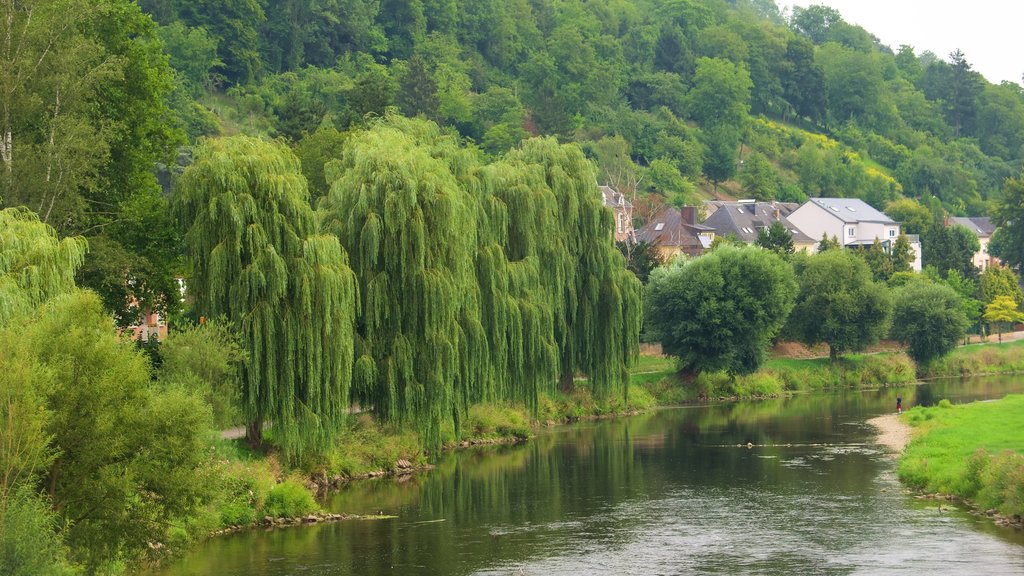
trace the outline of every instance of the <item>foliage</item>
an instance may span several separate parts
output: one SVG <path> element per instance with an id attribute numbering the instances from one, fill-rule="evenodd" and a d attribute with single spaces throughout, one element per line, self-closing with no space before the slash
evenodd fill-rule
<path id="1" fill-rule="evenodd" d="M 59 239 L 53 228 L 41 222 L 35 214 L 25 208 L 0 209 L 0 327 L 18 315 L 30 312 L 48 299 L 70 291 L 74 288 L 74 274 L 83 262 L 87 247 L 86 241 L 80 237 Z"/>
<path id="2" fill-rule="evenodd" d="M 963 312 L 960 296 L 951 288 L 940 284 L 917 282 L 908 285 L 897 291 L 894 300 L 892 331 L 893 338 L 908 345 L 908 353 L 918 364 L 924 364 L 951 351 L 963 336 L 969 320 Z"/>
<path id="3" fill-rule="evenodd" d="M 886 286 L 874 282 L 870 271 L 862 259 L 844 250 L 830 250 L 810 257 L 798 279 L 800 290 L 786 331 L 805 344 L 828 343 L 832 360 L 845 351 L 858 351 L 875 342 L 888 331 L 893 302 Z"/>
<path id="4" fill-rule="evenodd" d="M 1020 307 L 1024 302 L 1024 292 L 1021 288 L 1017 275 L 1008 267 L 995 264 L 990 266 L 981 274 L 979 286 L 981 298 L 985 303 L 991 303 L 999 296 L 1008 296 Z"/>
<path id="5" fill-rule="evenodd" d="M 916 430 L 914 440 L 901 458 L 898 471 L 900 479 L 917 489 L 953 495 L 973 501 L 982 509 L 996 508 L 1004 515 L 1011 516 L 1024 513 L 1024 502 L 1020 498 L 1024 478 L 1020 477 L 1021 457 L 1019 449 L 1024 430 L 1020 419 L 1015 416 L 1024 405 L 1024 396 L 1010 395 L 998 401 L 953 405 L 946 401 L 935 407 L 927 408 L 916 407 L 909 412 L 907 420 Z"/>
<path id="6" fill-rule="evenodd" d="M 59 521 L 45 497 L 36 494 L 27 486 L 23 486 L 12 494 L 0 500 L 0 573 L 10 576 L 28 576 L 45 575 L 52 576 L 71 575 L 81 573 L 67 562 L 65 546 L 59 530 Z"/>
<path id="7" fill-rule="evenodd" d="M 551 140 L 531 140 L 493 165 L 482 165 L 478 156 L 430 123 L 389 118 L 352 137 L 332 170 L 334 184 L 322 209 L 327 229 L 337 234 L 350 254 L 363 294 L 354 388 L 357 400 L 391 422 L 416 424 L 428 445 L 439 443 L 444 428 L 458 425 L 469 404 L 482 401 L 514 401 L 535 409 L 537 395 L 557 377 L 570 384 L 577 373 L 586 374 L 596 396 L 626 391 L 625 368 L 636 353 L 639 328 L 639 283 L 625 268 L 623 259 L 611 244 L 612 216 L 601 204 L 590 166 L 577 147 L 563 147 Z M 557 227 L 562 234 L 546 233 Z"/>
<path id="8" fill-rule="evenodd" d="M 239 330 L 239 339 L 248 356 L 242 372 L 244 410 L 251 442 L 260 443 L 263 422 L 273 421 L 275 438 L 288 457 L 326 448 L 348 411 L 348 395 L 353 362 L 354 320 L 359 291 L 345 253 L 336 238 L 317 234 L 317 221 L 309 204 L 308 193 L 295 156 L 280 146 L 246 137 L 207 141 L 196 153 L 196 161 L 182 176 L 179 201 L 181 222 L 187 226 L 186 239 L 194 273 L 188 284 L 199 312 L 210 318 L 223 316 Z"/>
<path id="9" fill-rule="evenodd" d="M 986 322 L 993 323 L 1000 325 L 1008 323 L 1010 324 L 1024 322 L 1024 313 L 1020 312 L 1017 304 L 1011 296 L 1001 295 L 994 298 L 990 303 L 986 305 L 983 317 Z M 1000 329 L 999 336 L 1000 342 L 1002 332 Z"/>
<path id="10" fill-rule="evenodd" d="M 265 515 L 277 518 L 282 517 L 294 518 L 304 516 L 319 510 L 320 508 L 309 491 L 298 478 L 289 478 L 275 485 L 268 493 L 263 511 Z"/>
<path id="11" fill-rule="evenodd" d="M 240 372 L 247 356 L 226 324 L 214 321 L 195 326 L 179 326 L 161 343 L 160 352 L 163 364 L 157 374 L 162 385 L 169 387 L 183 387 L 201 396 L 212 409 L 215 427 L 222 429 L 242 423 L 241 384 Z"/>
<path id="12" fill-rule="evenodd" d="M 756 245 L 771 251 L 785 258 L 795 252 L 795 248 L 793 243 L 792 234 L 780 221 L 777 220 L 769 226 L 759 230 Z"/>
<path id="13" fill-rule="evenodd" d="M 733 248 L 723 247 L 697 259 L 657 269 L 651 276 L 647 291 L 646 324 L 650 336 L 661 343 L 665 353 L 678 357 L 682 368 L 698 373 L 708 371 L 726 370 L 731 374 L 746 374 L 755 371 L 765 358 L 768 345 L 778 333 L 792 307 L 796 294 L 796 285 L 791 267 L 775 254 L 755 248 Z"/>
<path id="14" fill-rule="evenodd" d="M 1002 193 L 997 197 L 993 211 L 994 221 L 999 227 L 991 240 L 992 254 L 998 257 L 1011 267 L 1019 270 L 1024 269 L 1024 178 L 1008 178 L 1004 183 Z"/>
<path id="15" fill-rule="evenodd" d="M 655 244 L 644 241 L 635 242 L 630 240 L 616 241 L 616 248 L 622 253 L 626 260 L 626 268 L 635 274 L 642 283 L 646 284 L 650 274 L 656 268 L 665 264 Z"/>
<path id="16" fill-rule="evenodd" d="M 69 521 L 64 534 L 74 558 L 92 569 L 120 559 L 133 559 L 151 542 L 162 541 L 166 527 L 199 508 L 207 499 L 211 487 L 205 478 L 210 411 L 199 398 L 183 390 L 152 390 L 149 366 L 142 355 L 115 335 L 111 319 L 104 314 L 97 296 L 77 291 L 48 302 L 36 320 L 0 330 L 0 367 L 5 373 L 25 376 L 19 384 L 32 390 L 45 417 L 44 432 L 49 453 L 54 455 L 41 472 L 39 483 L 64 521 Z"/>
<path id="17" fill-rule="evenodd" d="M 980 243 L 976 235 L 966 228 L 958 225 L 946 226 L 937 223 L 922 239 L 922 260 L 924 266 L 935 266 L 941 275 L 945 275 L 949 270 L 955 270 L 964 277 L 975 279 L 978 275 L 978 270 L 973 264 L 973 256 L 980 248 Z"/>

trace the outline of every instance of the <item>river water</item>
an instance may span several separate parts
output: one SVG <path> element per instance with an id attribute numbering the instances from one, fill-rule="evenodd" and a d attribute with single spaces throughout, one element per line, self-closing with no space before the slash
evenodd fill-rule
<path id="1" fill-rule="evenodd" d="M 895 458 L 873 442 L 875 431 L 864 420 L 893 410 L 897 393 L 903 394 L 905 406 L 932 404 L 945 397 L 956 403 L 1024 391 L 1024 378 L 946 380 L 902 388 L 811 394 L 776 400 L 661 410 L 647 415 L 556 428 L 521 446 L 472 449 L 445 455 L 434 471 L 401 480 L 387 479 L 358 482 L 330 498 L 330 511 L 397 516 L 392 519 L 347 521 L 334 524 L 247 532 L 209 541 L 188 556 L 158 571 L 161 576 L 208 575 L 282 575 L 475 574 L 487 575 L 690 574 L 1024 574 L 1024 535 L 941 503 L 916 499 L 897 482 Z"/>

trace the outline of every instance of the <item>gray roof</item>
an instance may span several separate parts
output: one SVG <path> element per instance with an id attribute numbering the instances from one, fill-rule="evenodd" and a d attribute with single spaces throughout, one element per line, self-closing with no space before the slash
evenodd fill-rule
<path id="1" fill-rule="evenodd" d="M 983 238 L 990 237 L 994 232 L 996 228 L 989 217 L 951 217 L 950 221 L 955 224 L 960 225 L 970 230 L 978 236 Z"/>
<path id="2" fill-rule="evenodd" d="M 782 203 L 760 202 L 716 202 L 718 209 L 704 221 L 703 225 L 712 228 L 719 235 L 723 236 L 733 234 L 747 243 L 753 243 L 757 240 L 759 229 L 768 227 L 777 220 L 781 221 L 784 227 L 791 232 L 795 244 L 812 244 L 817 241 L 809 237 L 788 221 Z"/>
<path id="3" fill-rule="evenodd" d="M 845 223 L 868 222 L 887 224 L 898 224 L 879 210 L 872 207 L 862 200 L 855 198 L 812 198 L 808 201 L 821 207 Z"/>
<path id="4" fill-rule="evenodd" d="M 676 247 L 698 251 L 707 248 L 699 237 L 699 233 L 703 227 L 699 225 L 695 226 L 686 224 L 679 209 L 672 207 L 665 207 L 660 211 L 643 227 L 636 232 L 637 240 L 664 247 Z"/>
<path id="5" fill-rule="evenodd" d="M 598 188 L 601 191 L 604 205 L 614 209 L 619 208 L 624 208 L 628 209 L 633 208 L 632 204 L 620 193 L 608 186 L 603 186 L 603 185 Z"/>

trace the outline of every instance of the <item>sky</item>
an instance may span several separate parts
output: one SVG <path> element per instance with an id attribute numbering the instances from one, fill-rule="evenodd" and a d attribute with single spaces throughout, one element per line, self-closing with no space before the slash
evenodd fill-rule
<path id="1" fill-rule="evenodd" d="M 997 84 L 1005 80 L 1021 84 L 1024 73 L 1024 35 L 1020 29 L 1024 22 L 1024 3 L 1017 0 L 855 0 L 775 0 L 780 7 L 822 4 L 833 7 L 841 13 L 845 21 L 862 27 L 896 51 L 902 43 L 913 46 L 917 55 L 928 49 L 948 62 L 948 54 L 959 48 L 965 54 L 967 61 L 991 83 Z"/>

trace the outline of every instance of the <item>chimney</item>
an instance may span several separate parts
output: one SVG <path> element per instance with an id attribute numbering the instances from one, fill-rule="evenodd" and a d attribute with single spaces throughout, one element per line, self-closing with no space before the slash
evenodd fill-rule
<path id="1" fill-rule="evenodd" d="M 696 216 L 697 208 L 694 206 L 685 206 L 680 209 L 682 219 L 685 224 L 692 225 L 696 225 Z"/>

